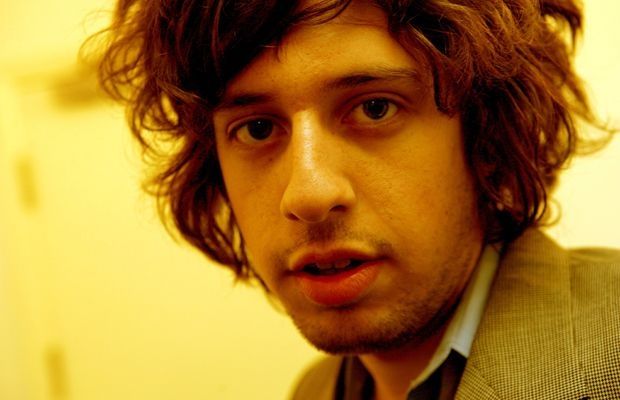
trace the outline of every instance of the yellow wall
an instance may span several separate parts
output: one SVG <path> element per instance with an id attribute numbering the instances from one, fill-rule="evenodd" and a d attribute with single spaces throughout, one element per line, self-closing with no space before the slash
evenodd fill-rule
<path id="1" fill-rule="evenodd" d="M 0 15 L 0 194 L 0 311 L 0 400 L 69 400 L 283 399 L 298 372 L 317 354 L 299 336 L 287 319 L 272 309 L 259 291 L 231 284 L 230 274 L 212 265 L 193 250 L 169 240 L 156 218 L 150 200 L 138 191 L 139 165 L 125 128 L 121 110 L 90 95 L 90 80 L 73 68 L 76 49 L 86 33 L 101 21 L 96 13 L 84 20 L 86 13 L 98 7 L 109 7 L 110 2 L 76 0 L 57 2 L 32 0 L 1 3 Z M 557 196 L 563 207 L 563 221 L 550 232 L 568 245 L 592 244 L 620 247 L 620 183 L 620 140 L 616 140 L 607 150 L 593 157 L 576 161 L 573 168 L 565 174 Z M 589 0 L 585 41 L 577 65 L 589 81 L 598 110 L 620 122 L 620 47 L 613 38 L 620 37 L 620 27 L 613 18 L 620 9 L 615 1 Z"/>
<path id="2" fill-rule="evenodd" d="M 620 141 L 617 137 L 605 151 L 586 158 L 577 158 L 573 165 L 564 175 L 556 195 L 562 210 L 562 219 L 560 224 L 549 231 L 567 246 L 591 245 L 620 247 L 620 235 L 617 228 L 620 221 L 620 155 Z M 616 126 L 620 126 L 620 39 L 620 27 L 614 16 L 620 9 L 620 4 L 612 0 L 585 0 L 586 16 L 585 36 L 576 61 L 576 66 L 588 84 L 594 105 L 601 115 Z"/>

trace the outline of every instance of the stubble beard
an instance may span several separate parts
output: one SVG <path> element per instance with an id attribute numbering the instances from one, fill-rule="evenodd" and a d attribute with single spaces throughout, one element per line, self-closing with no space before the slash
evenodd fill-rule
<path id="1" fill-rule="evenodd" d="M 480 249 L 472 249 L 439 264 L 443 270 L 433 282 L 420 283 L 423 279 L 413 270 L 408 272 L 393 289 L 393 296 L 378 305 L 364 300 L 345 306 L 325 309 L 314 313 L 296 313 L 294 309 L 287 309 L 286 304 L 282 304 L 300 332 L 314 347 L 330 354 L 341 355 L 379 353 L 398 349 L 408 345 L 421 344 L 438 332 L 446 325 L 457 306 L 468 278 L 463 283 L 461 272 L 466 271 L 473 272 L 471 264 L 478 259 Z M 308 236 L 313 240 L 328 240 L 340 225 L 333 225 L 327 234 Z M 387 242 L 375 241 L 375 248 L 383 249 L 386 254 L 394 254 L 393 250 Z M 464 229 L 456 243 L 468 242 Z M 428 292 L 420 297 L 420 293 L 426 292 L 424 286 L 429 286 Z M 345 237 L 356 237 L 347 231 Z M 409 287 L 417 284 L 418 287 Z"/>
<path id="2" fill-rule="evenodd" d="M 377 353 L 395 350 L 405 346 L 421 344 L 434 334 L 440 331 L 450 318 L 458 303 L 458 299 L 453 299 L 443 304 L 421 304 L 418 300 L 397 299 L 391 309 L 374 313 L 368 310 L 362 310 L 363 305 L 355 305 L 324 311 L 331 314 L 324 319 L 299 318 L 291 314 L 294 323 L 302 335 L 316 348 L 327 353 L 337 355 L 364 354 Z M 432 293 L 429 297 L 433 299 L 442 298 L 446 293 Z"/>

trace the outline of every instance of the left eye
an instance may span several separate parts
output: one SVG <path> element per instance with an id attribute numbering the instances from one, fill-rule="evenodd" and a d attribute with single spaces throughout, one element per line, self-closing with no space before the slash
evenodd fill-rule
<path id="1" fill-rule="evenodd" d="M 249 137 L 255 141 L 263 141 L 269 138 L 273 132 L 274 126 L 273 122 L 269 120 L 265 119 L 256 119 L 258 120 L 251 121 L 244 125 L 240 131 L 246 133 Z"/>
<path id="2" fill-rule="evenodd" d="M 383 98 L 376 98 L 365 101 L 352 110 L 351 116 L 355 122 L 367 122 L 368 120 L 379 121 L 387 119 L 393 116 L 396 112 L 398 108 L 394 103 L 387 99 Z"/>
<path id="3" fill-rule="evenodd" d="M 242 124 L 233 129 L 231 136 L 236 140 L 247 145 L 258 145 L 267 143 L 273 140 L 275 135 L 277 135 L 279 131 L 279 126 L 271 120 L 267 118 L 261 118 L 252 120 Z"/>

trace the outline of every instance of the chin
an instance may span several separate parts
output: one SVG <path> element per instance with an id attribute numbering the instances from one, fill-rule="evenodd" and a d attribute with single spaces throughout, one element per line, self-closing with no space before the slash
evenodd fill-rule
<path id="1" fill-rule="evenodd" d="M 292 317 L 293 321 L 303 336 L 316 348 L 327 353 L 337 355 L 378 353 L 395 350 L 410 345 L 421 343 L 440 329 L 449 318 L 450 312 L 439 311 L 433 315 L 427 315 L 423 312 L 413 313 L 402 310 L 394 310 L 386 315 L 382 315 L 378 312 L 369 312 L 368 315 L 363 315 L 353 307 L 328 311 L 329 315 L 322 318 L 306 319 Z"/>
<path id="2" fill-rule="evenodd" d="M 330 335 L 323 335 L 313 338 L 306 336 L 306 339 L 317 349 L 327 353 L 335 355 L 366 354 L 379 353 L 398 349 L 413 343 L 421 341 L 414 332 L 401 332 L 401 334 L 393 337 L 387 337 L 379 335 L 363 335 L 355 334 L 350 336 L 346 334 Z"/>

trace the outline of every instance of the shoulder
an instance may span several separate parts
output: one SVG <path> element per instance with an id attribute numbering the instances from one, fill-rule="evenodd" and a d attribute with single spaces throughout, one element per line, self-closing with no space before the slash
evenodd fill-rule
<path id="1" fill-rule="evenodd" d="M 616 322 L 620 325 L 620 278 L 620 251 L 615 249 L 597 248 L 580 248 L 566 251 L 569 255 L 570 280 L 573 303 L 576 312 L 583 310 L 596 310 L 613 309 L 618 318 Z"/>
<path id="2" fill-rule="evenodd" d="M 573 321 L 573 338 L 588 384 L 593 392 L 602 395 L 612 393 L 619 394 L 617 384 L 620 380 L 620 350 L 618 346 L 620 342 L 620 251 L 608 249 L 576 249 L 568 251 L 570 255 L 571 285 L 571 306 Z"/>
<path id="3" fill-rule="evenodd" d="M 502 255 L 481 323 L 477 332 L 468 363 L 470 374 L 492 383 L 493 390 L 505 398 L 570 398 L 578 393 L 592 393 L 591 398 L 608 398 L 612 394 L 617 395 L 620 378 L 620 258 L 620 251 L 608 249 L 565 249 L 538 230 L 532 229 L 503 248 Z M 470 379 L 466 386 L 473 391 L 477 388 Z M 563 396 L 551 396 L 555 390 Z"/>
<path id="4" fill-rule="evenodd" d="M 594 279 L 604 276 L 616 279 L 620 278 L 620 249 L 604 248 L 565 248 L 561 246 L 543 232 L 537 229 L 529 229 L 520 237 L 503 249 L 502 256 L 502 263 L 510 265 L 510 269 L 532 273 L 534 269 L 543 270 L 548 276 L 558 278 L 558 272 L 569 271 L 573 279 Z"/>
<path id="5" fill-rule="evenodd" d="M 342 365 L 343 357 L 328 356 L 320 359 L 315 362 L 308 368 L 303 373 L 295 386 L 290 398 L 293 400 L 333 400 L 340 370 Z"/>
<path id="6" fill-rule="evenodd" d="M 590 303 L 595 303 L 599 300 L 607 305 L 614 305 L 620 308 L 620 297 L 616 294 L 620 293 L 620 250 L 604 248 L 579 248 L 568 250 L 571 281 L 572 290 L 576 299 L 582 298 Z"/>
<path id="7" fill-rule="evenodd" d="M 598 266 L 602 268 L 608 267 L 606 268 L 616 269 L 620 268 L 620 249 L 604 248 L 577 248 L 568 250 L 571 260 L 575 266 Z"/>
<path id="8" fill-rule="evenodd" d="M 530 285 L 536 284 L 552 292 L 559 288 L 566 288 L 570 292 L 574 302 L 585 301 L 591 304 L 600 304 L 606 302 L 605 306 L 618 306 L 620 287 L 620 249 L 602 248 L 565 248 L 561 246 L 541 231 L 536 229 L 530 229 L 514 242 L 507 246 L 502 262 L 507 266 L 503 274 L 512 278 L 517 277 L 526 279 Z M 609 299 L 616 292 L 615 299 Z"/>

